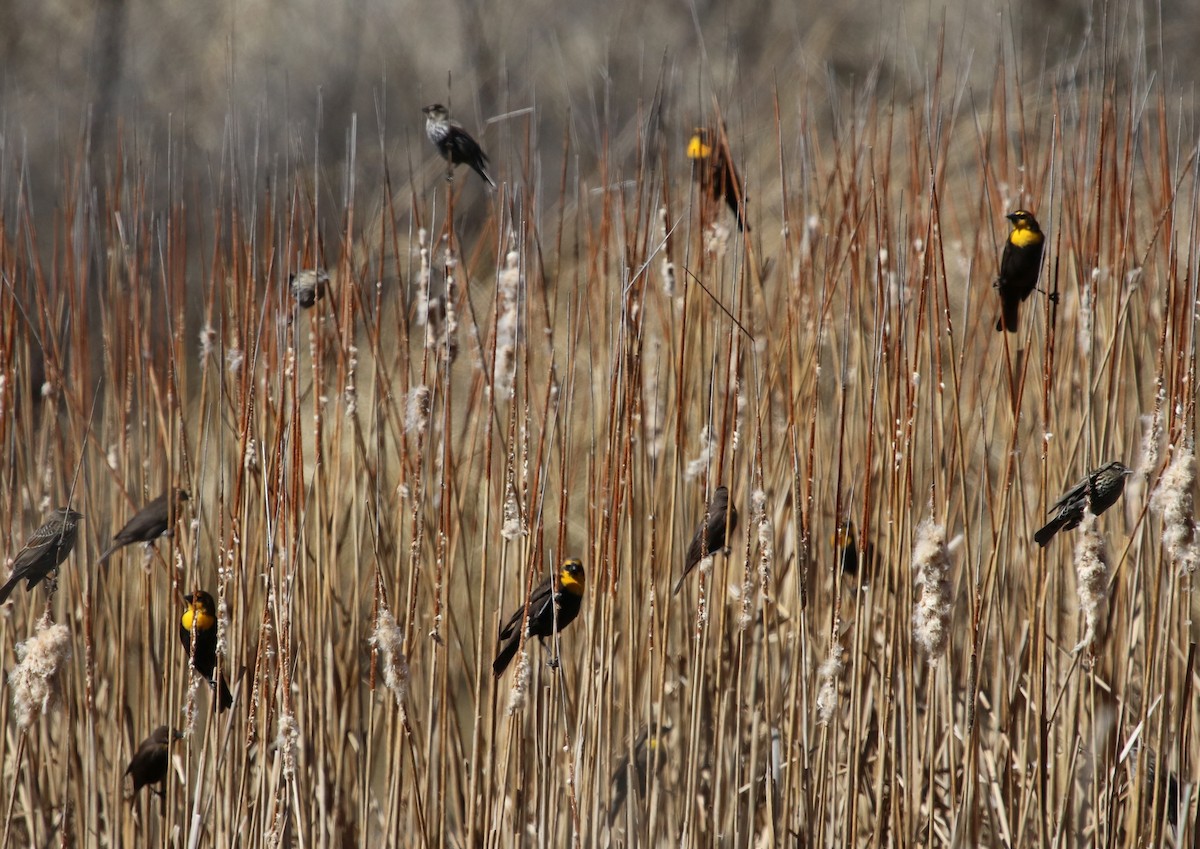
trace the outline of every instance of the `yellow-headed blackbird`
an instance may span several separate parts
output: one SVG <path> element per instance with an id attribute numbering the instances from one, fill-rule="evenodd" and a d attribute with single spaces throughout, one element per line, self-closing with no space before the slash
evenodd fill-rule
<path id="1" fill-rule="evenodd" d="M 201 591 L 185 597 L 188 605 L 181 618 L 179 633 L 181 642 L 190 657 L 192 667 L 204 678 L 217 693 L 218 713 L 230 707 L 233 700 L 224 675 L 216 676 L 218 631 L 215 600 L 209 592 Z"/>
<path id="2" fill-rule="evenodd" d="M 161 784 L 167 776 L 169 765 L 169 748 L 172 741 L 182 739 L 182 735 L 164 725 L 157 728 L 152 734 L 142 741 L 130 762 L 125 774 L 132 776 L 134 797 L 142 787 L 154 784 Z M 160 788 L 154 792 L 162 794 Z"/>
<path id="3" fill-rule="evenodd" d="M 10 577 L 0 590 L 0 604 L 4 603 L 21 580 L 27 580 L 27 590 L 31 590 L 51 573 L 56 571 L 70 554 L 76 542 L 78 522 L 83 515 L 68 508 L 59 508 L 52 512 L 50 518 L 39 527 L 27 541 L 14 560 Z"/>
<path id="4" fill-rule="evenodd" d="M 289 281 L 290 289 L 293 296 L 302 308 L 311 308 L 316 302 L 324 297 L 327 291 L 330 279 L 328 273 L 321 268 L 303 270 L 290 276 Z"/>
<path id="5" fill-rule="evenodd" d="M 838 529 L 832 541 L 836 549 L 841 551 L 840 563 L 843 574 L 857 577 L 861 563 L 865 563 L 868 573 L 872 569 L 875 559 L 875 552 L 873 544 L 869 541 L 865 543 L 862 557 L 860 558 L 856 528 L 852 520 Z"/>
<path id="6" fill-rule="evenodd" d="M 730 536 L 737 529 L 738 515 L 737 508 L 729 503 L 728 487 L 722 486 L 717 488 L 702 520 L 697 527 L 687 552 L 683 571 L 673 590 L 673 594 L 677 594 L 689 573 L 705 557 L 716 553 L 726 548 L 727 532 Z"/>
<path id="7" fill-rule="evenodd" d="M 1025 210 L 1017 210 L 1006 216 L 1012 225 L 1002 254 L 999 275 L 994 285 L 1000 295 L 1002 310 L 996 325 L 996 331 L 1016 332 L 1018 328 L 1019 306 L 1035 289 L 1038 281 L 1045 238 L 1037 221 L 1031 213 Z"/>
<path id="8" fill-rule="evenodd" d="M 545 638 L 552 637 L 556 631 L 560 632 L 576 618 L 580 612 L 585 584 L 585 572 L 580 560 L 572 558 L 564 561 L 558 575 L 548 577 L 534 588 L 525 604 L 514 611 L 500 632 L 499 641 L 502 645 L 493 664 L 494 676 L 501 677 L 520 647 L 522 621 L 526 621 L 525 634 L 529 637 L 538 637 L 544 644 Z"/>
<path id="9" fill-rule="evenodd" d="M 1079 525 L 1083 518 L 1085 507 L 1089 507 L 1093 514 L 1098 516 L 1114 504 L 1122 495 L 1125 485 L 1125 478 L 1133 472 L 1120 462 L 1112 461 L 1090 472 L 1063 495 L 1050 510 L 1056 514 L 1047 524 L 1036 532 L 1034 539 L 1040 547 L 1044 547 L 1059 530 L 1070 530 Z"/>
<path id="10" fill-rule="evenodd" d="M 174 519 L 178 514 L 180 505 L 189 499 L 189 493 L 185 490 L 177 490 L 173 504 L 168 499 L 168 494 L 164 493 L 152 501 L 130 519 L 114 537 L 112 543 L 99 559 L 97 565 L 104 565 L 115 551 L 123 547 L 138 542 L 148 543 L 154 541 L 172 528 Z"/>
<path id="11" fill-rule="evenodd" d="M 723 139 L 722 134 L 698 127 L 687 146 L 687 157 L 693 161 L 693 176 L 700 184 L 702 191 L 715 201 L 724 200 L 736 218 L 739 230 L 745 229 L 743 210 L 745 198 L 741 182 Z"/>
<path id="12" fill-rule="evenodd" d="M 466 132 L 460 124 L 450 118 L 447 108 L 438 102 L 422 109 L 427 117 L 426 124 L 427 136 L 450 166 L 447 175 L 448 180 L 452 179 L 454 165 L 465 164 L 471 168 L 494 189 L 496 185 L 487 172 L 488 158 L 476 140 Z"/>
<path id="13" fill-rule="evenodd" d="M 647 792 L 648 778 L 651 768 L 660 769 L 665 762 L 665 752 L 659 752 L 660 744 L 665 747 L 665 741 L 671 730 L 671 725 L 663 723 L 645 726 L 638 735 L 633 746 L 632 757 L 628 751 L 620 758 L 611 779 L 612 797 L 608 819 L 608 823 L 611 828 L 627 798 L 628 792 L 628 774 L 632 763 L 639 797 L 644 798 Z"/>

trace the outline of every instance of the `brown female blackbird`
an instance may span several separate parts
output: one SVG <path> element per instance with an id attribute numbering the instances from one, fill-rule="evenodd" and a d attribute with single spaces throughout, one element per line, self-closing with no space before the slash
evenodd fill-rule
<path id="1" fill-rule="evenodd" d="M 314 268 L 292 273 L 289 279 L 291 293 L 301 307 L 307 309 L 313 307 L 317 301 L 322 299 L 328 290 L 330 278 L 327 272 L 322 268 Z"/>
<path id="2" fill-rule="evenodd" d="M 445 106 L 439 103 L 422 108 L 427 117 L 426 126 L 427 136 L 450 166 L 446 179 L 452 179 L 454 165 L 465 164 L 470 167 L 493 188 L 497 186 L 487 172 L 488 158 L 476 140 L 467 133 L 459 123 L 451 119 Z"/>
<path id="3" fill-rule="evenodd" d="M 1126 477 L 1133 472 L 1121 463 L 1114 460 L 1094 470 L 1065 493 L 1050 510 L 1056 515 L 1034 534 L 1034 541 L 1043 548 L 1058 531 L 1074 529 L 1083 520 L 1085 507 L 1089 507 L 1093 514 L 1098 516 L 1114 504 L 1123 493 Z"/>
<path id="4" fill-rule="evenodd" d="M 697 527 L 687 552 L 683 571 L 673 590 L 673 594 L 677 594 L 687 576 L 698 563 L 706 556 L 714 554 L 726 548 L 727 530 L 729 535 L 736 531 L 738 520 L 738 511 L 729 501 L 728 487 L 720 486 L 715 492 L 711 502 L 706 509 L 706 515 Z"/>
<path id="5" fill-rule="evenodd" d="M 112 543 L 99 559 L 97 565 L 104 565 L 114 552 L 123 547 L 138 542 L 148 543 L 154 541 L 172 528 L 172 521 L 178 514 L 180 506 L 190 498 L 189 493 L 185 490 L 178 490 L 173 504 L 168 501 L 168 494 L 164 493 L 149 503 L 129 520 L 114 537 Z"/>
<path id="6" fill-rule="evenodd" d="M 164 725 L 157 728 L 152 734 L 142 741 L 130 762 L 125 774 L 132 776 L 134 796 L 142 787 L 153 784 L 161 784 L 167 776 L 169 764 L 169 746 L 172 741 L 182 739 L 182 735 Z M 154 792 L 161 794 L 160 788 Z"/>
<path id="7" fill-rule="evenodd" d="M 37 529 L 14 559 L 10 577 L 0 590 L 0 604 L 4 603 L 21 580 L 27 580 L 27 590 L 31 590 L 64 562 L 71 552 L 76 542 L 78 522 L 83 515 L 68 508 L 59 508 L 51 513 L 51 517 Z"/>

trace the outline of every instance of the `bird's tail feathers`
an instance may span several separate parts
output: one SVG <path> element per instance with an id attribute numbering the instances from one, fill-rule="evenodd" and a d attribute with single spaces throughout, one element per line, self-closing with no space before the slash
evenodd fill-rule
<path id="1" fill-rule="evenodd" d="M 493 664 L 493 669 L 494 677 L 498 678 L 502 676 L 516 654 L 520 643 L 519 634 L 508 641 L 500 651 Z"/>

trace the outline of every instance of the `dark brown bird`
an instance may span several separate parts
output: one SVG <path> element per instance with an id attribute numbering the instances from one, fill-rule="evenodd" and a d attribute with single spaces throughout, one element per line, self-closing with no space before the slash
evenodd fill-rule
<path id="1" fill-rule="evenodd" d="M 1001 299 L 1001 315 L 996 324 L 996 331 L 1016 332 L 1019 324 L 1019 306 L 1036 288 L 1040 272 L 1044 243 L 1044 236 L 1037 221 L 1031 213 L 1025 210 L 1017 210 L 1006 216 L 1012 225 L 1002 254 L 999 275 L 994 284 Z"/>
<path id="2" fill-rule="evenodd" d="M 131 776 L 133 781 L 133 796 L 137 794 L 142 787 L 155 784 L 161 785 L 167 776 L 169 765 L 169 748 L 172 741 L 182 739 L 182 734 L 163 725 L 159 727 L 139 745 L 128 766 L 125 774 Z M 161 795 L 163 791 L 161 787 L 154 791 Z"/>
<path id="3" fill-rule="evenodd" d="M 736 531 L 738 520 L 738 510 L 729 503 L 729 495 L 727 487 L 720 485 L 715 492 L 711 502 L 706 509 L 706 515 L 697 527 L 687 552 L 683 571 L 673 590 L 673 594 L 677 594 L 688 575 L 705 556 L 716 554 L 726 548 L 727 534 L 731 535 Z"/>
<path id="4" fill-rule="evenodd" d="M 458 164 L 466 164 L 471 168 L 494 189 L 496 184 L 487 172 L 488 158 L 477 141 L 465 131 L 457 121 L 452 120 L 446 107 L 439 102 L 422 108 L 427 117 L 426 128 L 427 136 L 450 166 L 447 175 L 448 181 L 453 179 L 453 167 Z"/>
<path id="5" fill-rule="evenodd" d="M 203 590 L 185 597 L 188 605 L 181 618 L 179 631 L 180 641 L 189 655 L 192 667 L 207 681 L 217 694 L 218 706 L 216 712 L 220 713 L 231 706 L 233 699 L 224 675 L 216 677 L 218 632 L 215 601 L 212 595 Z"/>
<path id="6" fill-rule="evenodd" d="M 504 673 L 519 649 L 521 638 L 521 623 L 525 622 L 525 634 L 529 637 L 538 637 L 543 643 L 556 632 L 561 632 L 579 615 L 585 584 L 585 572 L 580 560 L 572 558 L 564 562 L 557 576 L 549 576 L 535 587 L 530 594 L 527 603 L 520 606 L 512 613 L 499 634 L 499 642 L 503 644 L 493 664 L 494 676 L 498 678 Z"/>
<path id="7" fill-rule="evenodd" d="M 832 541 L 836 550 L 841 552 L 840 562 L 843 574 L 850 576 L 858 576 L 860 565 L 865 564 L 868 573 L 872 570 L 875 560 L 875 550 L 873 545 L 869 540 L 865 543 L 861 558 L 858 543 L 857 532 L 854 522 L 850 521 L 838 529 Z"/>
<path id="8" fill-rule="evenodd" d="M 724 143 L 722 134 L 698 127 L 687 146 L 687 157 L 693 161 L 693 175 L 700 185 L 702 191 L 715 201 L 724 201 L 736 217 L 739 230 L 747 229 L 743 215 L 744 195 L 740 178 Z"/>
<path id="9" fill-rule="evenodd" d="M 97 565 L 104 565 L 115 551 L 123 547 L 137 542 L 148 543 L 153 542 L 172 528 L 174 518 L 178 516 L 180 506 L 190 498 L 187 490 L 177 490 L 174 503 L 168 501 L 168 494 L 164 493 L 150 502 L 130 519 L 113 538 L 113 542 L 99 559 Z"/>
<path id="10" fill-rule="evenodd" d="M 311 308 L 316 302 L 324 297 L 327 291 L 330 279 L 328 273 L 321 268 L 303 270 L 292 274 L 289 280 L 291 291 L 297 302 L 303 308 Z"/>
<path id="11" fill-rule="evenodd" d="M 1146 759 L 1145 783 L 1143 793 L 1143 799 L 1149 800 L 1157 794 L 1156 819 L 1165 811 L 1167 822 L 1173 827 L 1178 825 L 1179 804 L 1181 797 L 1178 773 L 1166 769 L 1164 774 L 1160 774 L 1158 759 L 1153 751 L 1142 747 L 1137 756 Z"/>
<path id="12" fill-rule="evenodd" d="M 672 729 L 668 723 L 650 725 L 643 727 L 635 740 L 632 750 L 632 759 L 628 751 L 620 758 L 611 779 L 612 797 L 608 819 L 609 828 L 613 825 L 628 796 L 629 772 L 631 764 L 637 784 L 637 793 L 640 798 L 644 798 L 647 792 L 648 779 L 651 769 L 660 770 L 666 761 L 665 752 L 659 753 L 660 748 L 665 748 L 665 741 Z"/>
<path id="13" fill-rule="evenodd" d="M 1114 460 L 1094 470 L 1068 490 L 1053 506 L 1049 512 L 1055 513 L 1054 517 L 1034 534 L 1034 540 L 1042 548 L 1061 530 L 1070 530 L 1079 525 L 1083 518 L 1085 507 L 1098 516 L 1114 504 L 1123 493 L 1126 477 L 1133 472 L 1121 463 Z"/>
<path id="14" fill-rule="evenodd" d="M 27 580 L 27 590 L 31 590 L 51 573 L 56 571 L 70 554 L 76 542 L 78 522 L 83 515 L 68 508 L 59 508 L 51 513 L 50 518 L 40 526 L 28 540 L 14 560 L 10 577 L 0 590 L 0 604 L 4 603 L 21 580 Z"/>

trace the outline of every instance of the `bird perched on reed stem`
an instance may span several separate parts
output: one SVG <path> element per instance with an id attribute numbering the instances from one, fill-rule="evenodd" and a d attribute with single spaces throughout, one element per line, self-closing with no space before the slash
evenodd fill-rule
<path id="1" fill-rule="evenodd" d="M 1123 493 L 1126 478 L 1133 471 L 1118 461 L 1112 461 L 1090 472 L 1060 497 L 1050 510 L 1055 516 L 1034 534 L 1034 540 L 1042 548 L 1061 530 L 1070 530 L 1079 525 L 1083 518 L 1085 508 L 1090 509 L 1093 514 L 1098 516 L 1114 504 Z"/>
<path id="2" fill-rule="evenodd" d="M 206 680 L 217 695 L 217 713 L 221 712 L 231 707 L 233 699 L 224 675 L 217 675 L 217 656 L 218 632 L 215 600 L 209 592 L 199 591 L 185 597 L 188 606 L 181 617 L 179 632 L 180 641 L 188 654 L 192 668 Z"/>
<path id="3" fill-rule="evenodd" d="M 703 518 L 697 527 L 686 554 L 683 571 L 673 590 L 673 595 L 678 593 L 688 575 L 701 560 L 726 548 L 727 538 L 736 530 L 738 521 L 738 511 L 729 501 L 729 493 L 727 487 L 721 485 L 715 492 Z"/>
<path id="4" fill-rule="evenodd" d="M 747 229 L 744 219 L 743 210 L 745 198 L 740 178 L 730 156 L 722 134 L 703 128 L 696 128 L 687 148 L 687 156 L 693 163 L 693 175 L 700 185 L 703 192 L 715 201 L 724 201 L 736 217 L 739 230 Z"/>
<path id="5" fill-rule="evenodd" d="M 97 561 L 97 565 L 104 565 L 115 551 L 123 547 L 137 542 L 150 543 L 170 531 L 182 505 L 190 496 L 187 490 L 176 490 L 174 499 L 168 500 L 168 493 L 164 493 L 150 502 L 133 516 L 113 537 L 113 542 Z"/>
<path id="6" fill-rule="evenodd" d="M 525 634 L 529 637 L 537 637 L 544 643 L 546 638 L 564 630 L 579 615 L 585 584 L 585 572 L 580 560 L 572 558 L 564 561 L 557 575 L 549 576 L 533 589 L 526 602 L 512 613 L 499 633 L 499 642 L 503 644 L 493 664 L 494 676 L 498 678 L 504 673 L 519 649 L 521 638 L 521 623 L 525 622 Z M 557 665 L 556 657 L 550 665 Z"/>
<path id="7" fill-rule="evenodd" d="M 843 574 L 850 576 L 858 576 L 860 565 L 865 563 L 866 571 L 864 578 L 868 577 L 873 571 L 876 557 L 874 546 L 870 540 L 866 541 L 861 558 L 858 546 L 858 537 L 855 523 L 850 519 L 843 525 L 839 525 L 831 541 L 836 551 L 841 551 L 840 563 Z"/>
<path id="8" fill-rule="evenodd" d="M 632 748 L 632 757 L 628 751 L 619 760 L 611 778 L 612 791 L 608 822 L 610 829 L 614 823 L 628 795 L 628 774 L 632 764 L 638 796 L 644 798 L 647 792 L 648 778 L 652 769 L 656 771 L 661 769 L 666 760 L 663 750 L 666 739 L 672 728 L 668 723 L 653 723 L 642 728 L 636 739 Z"/>
<path id="9" fill-rule="evenodd" d="M 994 285 L 998 292 L 1001 302 L 1001 315 L 996 324 L 996 331 L 1016 332 L 1019 324 L 1019 306 L 1036 288 L 1039 276 L 1045 238 L 1037 221 L 1029 211 L 1019 209 L 1006 216 L 1012 225 L 1002 254 L 999 273 Z"/>
<path id="10" fill-rule="evenodd" d="M 315 268 L 298 271 L 292 274 L 289 279 L 290 291 L 300 307 L 307 309 L 313 306 L 326 295 L 330 279 L 328 273 L 322 268 Z"/>
<path id="11" fill-rule="evenodd" d="M 154 784 L 162 784 L 167 776 L 169 765 L 169 749 L 172 742 L 183 738 L 181 734 L 162 724 L 140 743 L 127 768 L 125 775 L 132 776 L 133 788 L 132 795 L 135 796 L 142 787 Z M 163 793 L 161 786 L 154 791 L 160 795 Z"/>
<path id="12" fill-rule="evenodd" d="M 450 118 L 447 108 L 438 102 L 423 108 L 426 117 L 426 135 L 449 165 L 446 180 L 453 180 L 453 166 L 465 163 L 492 187 L 496 189 L 496 184 L 487 172 L 488 158 L 477 141 L 456 121 Z"/>
<path id="13" fill-rule="evenodd" d="M 70 554 L 76 542 L 78 521 L 83 518 L 82 514 L 68 508 L 57 508 L 50 516 L 30 537 L 14 560 L 10 577 L 0 590 L 0 604 L 4 603 L 21 580 L 27 580 L 27 590 L 31 590 L 61 565 Z"/>

